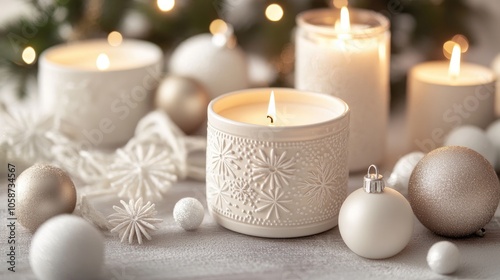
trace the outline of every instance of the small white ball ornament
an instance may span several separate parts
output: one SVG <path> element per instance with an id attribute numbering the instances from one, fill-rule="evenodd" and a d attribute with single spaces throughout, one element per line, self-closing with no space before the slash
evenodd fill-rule
<path id="1" fill-rule="evenodd" d="M 210 99 L 207 91 L 198 82 L 191 78 L 169 75 L 162 80 L 156 92 L 155 102 L 155 106 L 167 113 L 173 122 L 186 134 L 190 134 L 196 131 L 206 121 L 207 115 L 207 109 Z"/>
<path id="2" fill-rule="evenodd" d="M 444 146 L 461 146 L 469 148 L 477 152 L 487 159 L 493 167 L 496 163 L 496 158 L 497 154 L 494 146 L 487 135 L 483 130 L 478 127 L 470 125 L 465 125 L 460 127 L 456 128 L 449 133 L 444 142 Z"/>
<path id="3" fill-rule="evenodd" d="M 191 197 L 187 197 L 182 199 L 178 201 L 174 207 L 173 214 L 174 219 L 180 227 L 181 227 L 185 230 L 194 230 L 198 228 L 202 222 L 204 217 L 204 208 L 200 201 L 196 199 Z"/>
<path id="4" fill-rule="evenodd" d="M 44 223 L 36 232 L 33 237 L 31 244 L 29 258 L 30 264 L 33 271 L 37 278 L 41 280 L 84 280 L 99 279 L 104 259 L 104 241 L 101 233 L 93 226 L 82 218 L 72 215 L 64 214 L 55 217 Z"/>
<path id="5" fill-rule="evenodd" d="M 489 125 L 486 131 L 486 134 L 489 139 L 493 145 L 496 151 L 495 153 L 496 155 L 496 164 L 495 168 L 496 170 L 500 170 L 500 119 Z M 500 92 L 500 89 L 496 89 L 499 90 Z"/>
<path id="6" fill-rule="evenodd" d="M 427 256 L 427 262 L 430 268 L 435 272 L 439 274 L 449 274 L 453 273 L 458 269 L 460 262 L 460 253 L 458 247 L 454 244 L 448 241 L 442 241 L 434 244 L 429 250 Z"/>
<path id="7" fill-rule="evenodd" d="M 19 223 L 28 229 L 33 232 L 43 223 L 52 217 L 61 214 L 68 213 L 72 213 L 76 204 L 76 189 L 69 175 L 63 170 L 57 167 L 46 164 L 35 164 L 20 174 L 16 181 L 17 195 L 17 206 L 16 213 Z"/>
<path id="8" fill-rule="evenodd" d="M 363 257 L 373 259 L 380 259 L 392 257 L 402 251 L 410 241 L 413 231 L 413 214 L 409 203 L 400 193 L 390 188 L 385 188 L 382 174 L 378 174 L 377 166 L 371 165 L 368 170 L 368 174 L 364 178 L 364 186 L 350 194 L 344 202 L 340 210 L 339 217 L 339 230 L 342 238 L 348 247 L 355 253 Z M 375 173 L 370 173 L 371 168 L 375 169 Z"/>
<path id="9" fill-rule="evenodd" d="M 173 53 L 170 59 L 169 66 L 170 73 L 176 75 L 189 77 L 199 81 L 209 92 L 211 100 L 212 99 L 222 94 L 241 89 L 248 88 L 249 84 L 248 66 L 246 57 L 244 52 L 238 47 L 231 48 L 225 45 L 221 46 L 214 44 L 212 34 L 201 34 L 192 37 L 181 43 Z"/>
<path id="10" fill-rule="evenodd" d="M 460 146 L 448 146 L 433 150 L 424 157 L 416 166 L 410 178 L 408 193 L 410 203 L 415 215 L 422 224 L 436 234 L 454 238 L 467 236 L 475 233 L 482 229 L 493 217 L 500 200 L 500 184 L 494 169 L 488 161 L 478 153 L 468 148 Z"/>

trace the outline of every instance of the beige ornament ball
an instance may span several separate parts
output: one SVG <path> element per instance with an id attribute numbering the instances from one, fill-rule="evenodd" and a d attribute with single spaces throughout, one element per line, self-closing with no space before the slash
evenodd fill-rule
<path id="1" fill-rule="evenodd" d="M 492 219 L 500 200 L 500 184 L 493 167 L 485 158 L 478 153 L 468 148 L 460 146 L 449 146 L 437 149 L 426 155 L 416 166 L 410 178 L 409 187 L 409 200 L 414 213 L 421 223 L 434 233 L 449 237 L 462 237 L 470 235 L 478 231 Z"/>
<path id="2" fill-rule="evenodd" d="M 207 91 L 197 82 L 190 78 L 171 75 L 162 80 L 156 92 L 155 106 L 167 113 L 173 122 L 183 131 L 187 134 L 190 134 L 198 130 L 202 124 L 206 121 L 207 115 L 207 107 L 210 100 Z"/>
<path id="3" fill-rule="evenodd" d="M 35 164 L 20 174 L 16 181 L 17 197 L 17 204 L 16 215 L 19 223 L 34 233 L 38 227 L 47 220 L 57 215 L 67 213 L 72 213 L 76 204 L 76 189 L 69 175 L 63 170 L 57 167 L 46 164 Z"/>

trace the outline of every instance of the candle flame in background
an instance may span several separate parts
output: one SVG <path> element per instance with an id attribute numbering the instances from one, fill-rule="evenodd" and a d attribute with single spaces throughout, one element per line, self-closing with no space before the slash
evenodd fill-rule
<path id="1" fill-rule="evenodd" d="M 461 50 L 460 45 L 456 44 L 455 45 L 452 51 L 449 68 L 449 76 L 452 78 L 456 78 L 459 76 L 460 72 L 460 64 Z"/>
<path id="2" fill-rule="evenodd" d="M 25 48 L 22 53 L 22 57 L 23 61 L 27 64 L 31 64 L 35 61 L 36 57 L 36 53 L 34 49 L 30 46 L 29 46 Z"/>
<path id="3" fill-rule="evenodd" d="M 102 71 L 108 69 L 110 65 L 110 61 L 109 58 L 106 54 L 102 53 L 100 54 L 99 54 L 96 60 L 96 65 L 98 69 Z"/>
<path id="4" fill-rule="evenodd" d="M 111 46 L 118 46 L 122 43 L 123 39 L 122 35 L 118 32 L 117 31 L 113 31 L 109 33 L 107 38 L 108 42 Z"/>
<path id="5" fill-rule="evenodd" d="M 168 12 L 172 10 L 174 8 L 175 4 L 175 0 L 157 0 L 157 5 L 160 10 L 164 12 Z"/>
<path id="6" fill-rule="evenodd" d="M 275 123 L 276 121 L 276 109 L 275 100 L 274 91 L 271 91 L 270 99 L 269 101 L 268 110 L 267 114 L 268 118 L 271 117 L 271 124 Z"/>
<path id="7" fill-rule="evenodd" d="M 281 20 L 284 14 L 284 12 L 282 8 L 279 4 L 273 3 L 275 4 L 271 4 L 268 6 L 267 7 L 265 11 L 265 15 L 268 20 L 276 22 L 277 21 Z"/>
<path id="8" fill-rule="evenodd" d="M 340 15 L 340 30 L 344 32 L 346 32 L 350 31 L 350 19 L 348 9 L 345 5 L 341 8 Z"/>

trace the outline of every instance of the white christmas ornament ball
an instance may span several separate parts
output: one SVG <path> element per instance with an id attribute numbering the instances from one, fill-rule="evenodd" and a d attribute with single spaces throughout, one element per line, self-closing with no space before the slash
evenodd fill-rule
<path id="1" fill-rule="evenodd" d="M 410 177 L 413 170 L 417 164 L 425 155 L 424 153 L 420 152 L 413 152 L 408 154 L 407 154 L 399 159 L 395 165 L 391 174 L 387 182 L 388 185 L 395 189 L 403 194 L 408 194 L 408 186 Z"/>
<path id="2" fill-rule="evenodd" d="M 376 174 L 367 174 L 364 178 L 364 186 L 350 194 L 341 206 L 338 223 L 340 233 L 343 240 L 348 247 L 355 253 L 363 257 L 373 259 L 380 259 L 392 257 L 402 251 L 410 241 L 413 231 L 413 213 L 410 205 L 403 195 L 391 188 L 384 188 L 383 176 L 379 174 L 375 167 Z"/>
<path id="3" fill-rule="evenodd" d="M 174 219 L 180 227 L 181 227 L 185 230 L 193 230 L 198 228 L 202 222 L 204 217 L 204 208 L 200 201 L 194 198 L 188 197 L 182 199 L 178 201 L 174 207 L 173 214 Z"/>
<path id="4" fill-rule="evenodd" d="M 497 156 L 495 148 L 493 144 L 490 140 L 485 132 L 481 129 L 475 126 L 470 125 L 467 125 L 456 128 L 449 133 L 445 140 L 444 146 L 461 146 L 469 148 L 475 151 L 480 154 L 488 160 L 492 166 L 496 166 L 496 156 Z"/>
<path id="5" fill-rule="evenodd" d="M 429 250 L 427 256 L 427 262 L 430 268 L 435 272 L 441 274 L 449 274 L 453 273 L 458 269 L 460 262 L 460 253 L 458 247 L 454 244 L 448 241 L 442 241 L 434 244 Z"/>
<path id="6" fill-rule="evenodd" d="M 245 54 L 239 47 L 230 48 L 226 46 L 218 46 L 212 42 L 212 34 L 201 34 L 192 37 L 181 43 L 175 50 L 170 58 L 169 69 L 171 74 L 193 78 L 202 84 L 209 92 L 210 98 L 212 99 L 222 94 L 241 89 L 247 88 L 249 84 L 248 66 Z"/>
<path id="7" fill-rule="evenodd" d="M 495 153 L 496 157 L 496 164 L 495 168 L 496 170 L 500 170 L 500 119 L 498 120 L 497 120 L 491 124 L 489 126 L 486 131 L 486 134 L 489 139 L 493 145 L 496 151 Z"/>
<path id="8" fill-rule="evenodd" d="M 82 218 L 72 215 L 64 214 L 52 218 L 43 224 L 35 233 L 32 240 L 29 257 L 31 267 L 38 280 L 45 280 L 84 280 L 99 279 L 104 257 L 104 243 L 102 235 L 96 228 Z"/>

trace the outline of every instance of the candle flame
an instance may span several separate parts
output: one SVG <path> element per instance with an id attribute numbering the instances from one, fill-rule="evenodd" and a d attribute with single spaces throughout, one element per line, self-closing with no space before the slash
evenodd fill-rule
<path id="1" fill-rule="evenodd" d="M 449 67 L 449 76 L 452 78 L 456 78 L 459 76 L 460 72 L 460 66 L 461 50 L 460 45 L 456 44 L 455 44 L 452 51 Z"/>
<path id="2" fill-rule="evenodd" d="M 274 91 L 271 91 L 271 93 L 268 107 L 267 118 L 269 118 L 271 124 L 274 124 L 276 120 L 276 109 L 275 100 Z"/>
<path id="3" fill-rule="evenodd" d="M 21 57 L 22 56 L 23 61 L 27 64 L 31 64 L 35 61 L 36 57 L 36 53 L 34 49 L 30 45 L 23 50 Z"/>
<path id="4" fill-rule="evenodd" d="M 102 54 L 99 54 L 96 60 L 96 65 L 98 69 L 102 71 L 108 69 L 110 65 L 110 61 L 108 56 L 104 53 L 100 53 Z"/>
<path id="5" fill-rule="evenodd" d="M 345 6 L 341 8 L 340 17 L 340 29 L 341 31 L 346 32 L 350 31 L 350 19 L 349 12 L 347 6 Z"/>
<path id="6" fill-rule="evenodd" d="M 170 11 L 174 8 L 175 4 L 175 0 L 157 0 L 157 5 L 160 10 L 164 12 L 166 12 Z"/>

